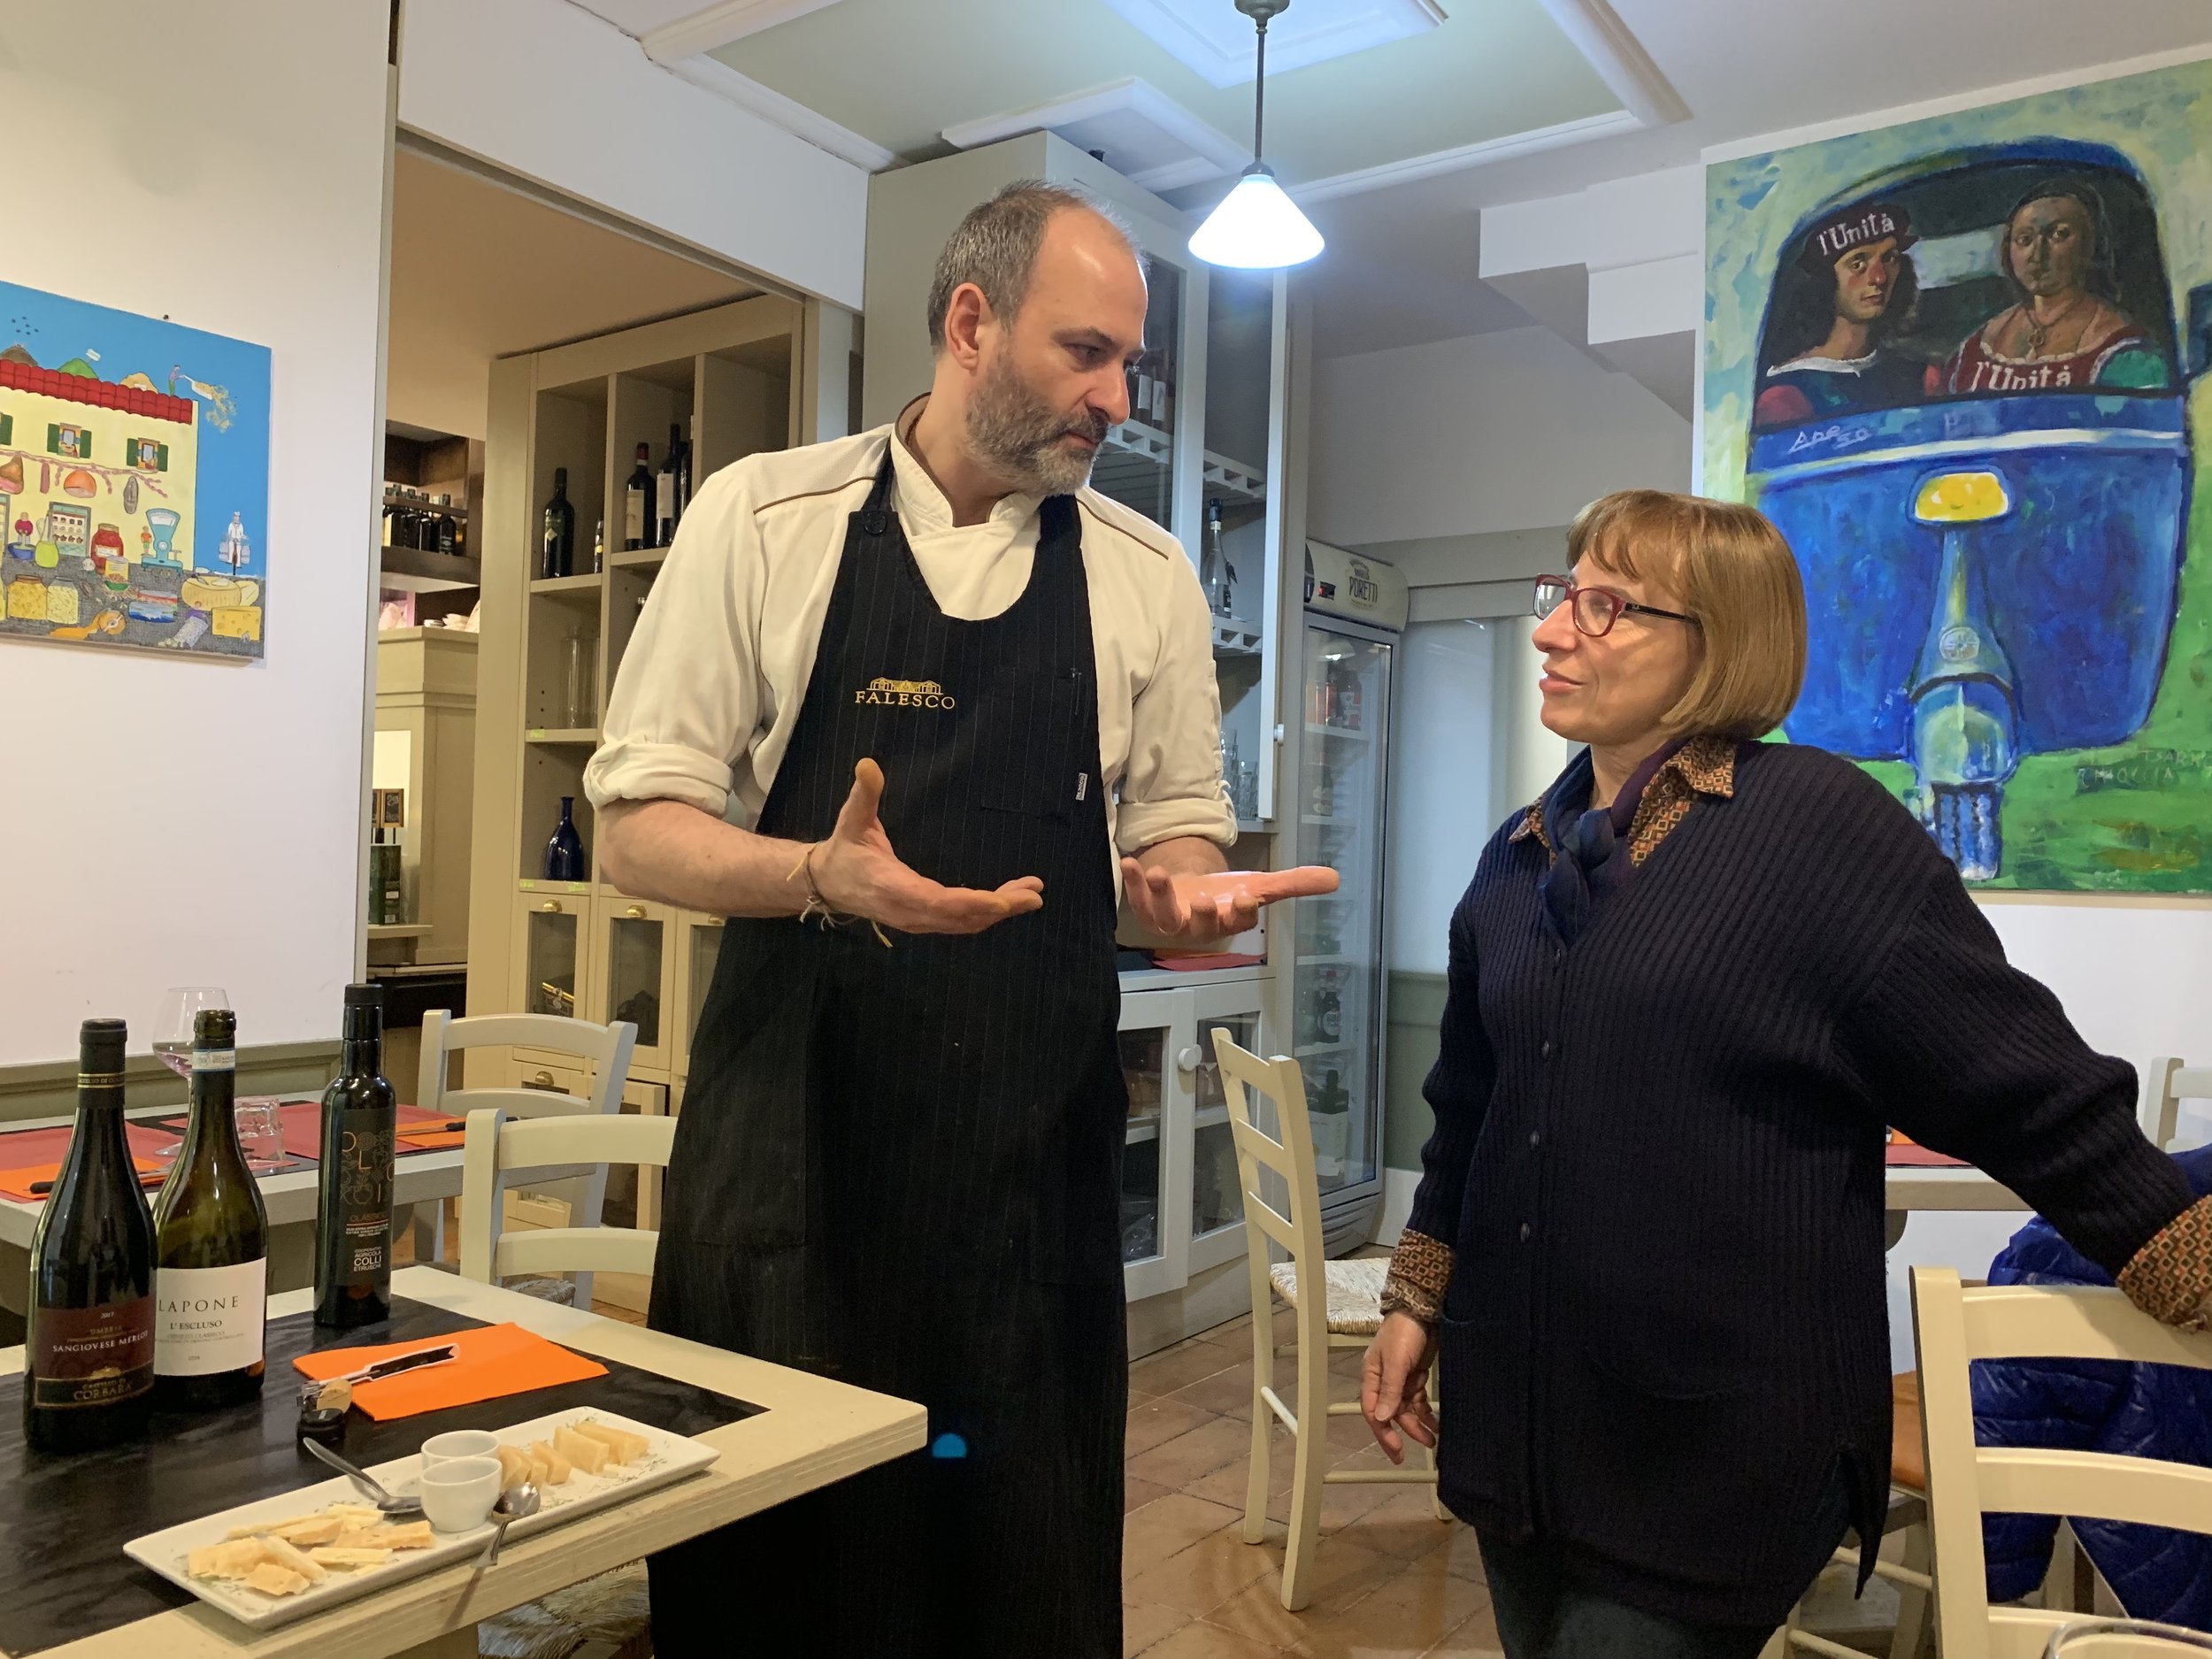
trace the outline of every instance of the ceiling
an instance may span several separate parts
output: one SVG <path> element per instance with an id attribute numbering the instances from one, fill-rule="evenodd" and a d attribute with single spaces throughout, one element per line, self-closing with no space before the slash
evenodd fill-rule
<path id="1" fill-rule="evenodd" d="M 388 411 L 391 421 L 479 440 L 485 436 L 490 364 L 495 358 L 749 296 L 757 291 L 714 271 L 403 148 L 396 153 L 393 189 Z"/>
<path id="2" fill-rule="evenodd" d="M 947 151 L 946 130 L 1134 77 L 1231 141 L 1230 175 L 1248 154 L 1253 109 L 1251 84 L 1216 87 L 1150 36 L 1110 0 L 841 0 L 714 50 L 726 65 L 911 161 Z M 1535 0 L 1443 0 L 1444 21 L 1425 32 L 1267 77 L 1267 158 L 1291 187 L 1618 108 L 1617 100 Z M 1170 0 L 1184 7 L 1214 6 L 1240 23 L 1229 0 Z M 1286 28 L 1298 14 L 1295 6 L 1272 27 Z M 1204 193 L 1217 197 L 1226 183 L 1215 181 Z"/>

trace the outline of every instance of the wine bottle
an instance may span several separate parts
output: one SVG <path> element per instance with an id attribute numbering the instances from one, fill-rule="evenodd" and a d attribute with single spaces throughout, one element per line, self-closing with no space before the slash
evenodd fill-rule
<path id="1" fill-rule="evenodd" d="M 656 546 L 672 546 L 680 513 L 680 463 L 683 443 L 680 425 L 671 424 L 669 442 L 656 480 L 655 513 Z"/>
<path id="2" fill-rule="evenodd" d="M 646 539 L 651 526 L 649 517 L 650 501 L 654 488 L 654 479 L 649 466 L 649 445 L 641 441 L 635 447 L 635 465 L 626 484 L 624 507 L 625 515 L 624 544 L 626 550 L 637 550 L 648 546 Z"/>
<path id="3" fill-rule="evenodd" d="M 549 580 L 573 575 L 574 511 L 566 496 L 566 468 L 556 468 L 554 490 L 542 512 L 541 578 Z"/>
<path id="4" fill-rule="evenodd" d="M 234 1120 L 235 1014 L 229 1010 L 202 1010 L 196 1015 L 190 1111 L 184 1143 L 154 1206 L 157 1258 L 154 1403 L 163 1409 L 202 1409 L 243 1402 L 258 1395 L 264 1382 L 268 1226 L 263 1202 L 241 1149 Z"/>
<path id="5" fill-rule="evenodd" d="M 449 556 L 456 552 L 457 541 L 457 524 L 450 513 L 450 493 L 442 493 L 438 498 L 439 512 L 436 518 L 436 544 L 438 552 Z"/>
<path id="6" fill-rule="evenodd" d="M 123 1115 L 126 1025 L 120 1019 L 90 1019 L 81 1025 L 78 1113 L 73 1134 L 31 1242 L 23 1394 L 26 1439 L 35 1448 L 57 1452 L 87 1449 L 142 1435 L 146 1432 L 155 1375 L 154 1228 L 127 1143 Z"/>
<path id="7" fill-rule="evenodd" d="M 681 442 L 677 468 L 677 498 L 679 524 L 692 498 L 694 483 L 694 446 L 691 439 L 684 438 Z"/>
<path id="8" fill-rule="evenodd" d="M 343 1328 L 379 1322 L 388 1315 L 395 1142 L 396 1108 L 393 1087 L 380 1074 L 382 987 L 372 983 L 348 985 L 344 995 L 341 1073 L 323 1094 L 318 1188 L 315 1324 Z"/>
<path id="9" fill-rule="evenodd" d="M 545 865 L 546 879 L 560 881 L 582 881 L 588 879 L 588 864 L 582 842 L 573 820 L 573 797 L 561 797 L 560 818 L 547 846 Z"/>
<path id="10" fill-rule="evenodd" d="M 1226 559 L 1223 541 L 1222 503 L 1218 499 L 1210 499 L 1207 503 L 1204 539 L 1204 562 L 1208 569 L 1206 582 L 1208 603 L 1215 615 L 1225 617 L 1231 615 L 1233 575 Z"/>

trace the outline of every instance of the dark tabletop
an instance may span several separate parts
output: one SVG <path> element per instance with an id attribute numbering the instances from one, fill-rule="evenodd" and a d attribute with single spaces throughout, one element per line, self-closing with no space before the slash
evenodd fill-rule
<path id="1" fill-rule="evenodd" d="M 396 1299 L 388 1321 L 345 1332 L 318 1329 L 306 1313 L 273 1320 L 268 1327 L 266 1384 L 259 1404 L 191 1416 L 157 1414 L 147 1441 L 65 1456 L 34 1452 L 23 1440 L 20 1377 L 0 1380 L 0 1651 L 20 1655 L 149 1617 L 196 1599 L 123 1554 L 127 1540 L 225 1509 L 319 1483 L 332 1472 L 296 1446 L 298 1375 L 290 1363 L 296 1355 L 324 1348 L 373 1346 L 454 1333 L 486 1323 L 406 1299 Z M 603 1409 L 688 1437 L 757 1413 L 758 1407 L 595 1355 L 609 1371 L 604 1377 L 380 1424 L 356 1411 L 349 1415 L 342 1454 L 361 1467 L 413 1453 L 432 1434 L 461 1428 L 492 1429 L 575 1406 Z"/>

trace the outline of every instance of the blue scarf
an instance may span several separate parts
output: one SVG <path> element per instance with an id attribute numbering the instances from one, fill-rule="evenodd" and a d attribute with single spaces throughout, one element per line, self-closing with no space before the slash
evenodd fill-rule
<path id="1" fill-rule="evenodd" d="M 1688 740 L 1677 740 L 1656 751 L 1640 764 L 1608 808 L 1588 808 L 1595 780 L 1591 753 L 1586 748 L 1577 754 L 1543 799 L 1542 818 L 1545 837 L 1555 852 L 1550 868 L 1540 880 L 1538 891 L 1546 918 L 1563 944 L 1571 945 L 1593 926 L 1599 902 L 1624 886 L 1633 868 L 1627 838 L 1643 793 L 1662 767 Z"/>

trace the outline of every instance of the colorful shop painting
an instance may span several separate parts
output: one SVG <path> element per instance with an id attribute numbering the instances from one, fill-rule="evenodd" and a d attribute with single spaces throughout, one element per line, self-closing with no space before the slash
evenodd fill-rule
<path id="1" fill-rule="evenodd" d="M 1701 488 L 1757 503 L 1790 537 L 1805 579 L 1812 639 L 1806 687 L 1784 734 L 1863 761 L 1909 805 L 1969 879 L 2019 888 L 2212 892 L 2212 493 L 2205 489 L 2205 370 L 2212 362 L 2212 63 L 2196 63 L 1713 165 L 1708 170 L 1708 275 Z"/>
<path id="2" fill-rule="evenodd" d="M 211 657 L 257 658 L 263 654 L 271 353 L 265 347 L 2 282 L 0 286 L 0 637 L 154 648 Z"/>

